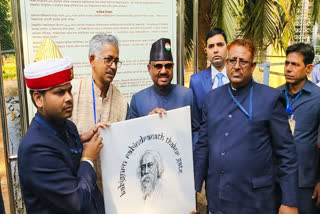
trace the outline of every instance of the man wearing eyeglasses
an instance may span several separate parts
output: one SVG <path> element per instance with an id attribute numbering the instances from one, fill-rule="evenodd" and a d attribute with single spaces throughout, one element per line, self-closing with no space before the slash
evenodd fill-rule
<path id="1" fill-rule="evenodd" d="M 89 59 L 92 69 L 92 73 L 83 79 L 72 83 L 73 87 L 74 107 L 71 120 L 76 124 L 80 134 L 81 134 L 100 121 L 107 122 L 115 122 L 125 120 L 127 116 L 128 105 L 126 99 L 112 83 L 118 69 L 121 65 L 119 58 L 119 54 L 118 41 L 116 37 L 112 35 L 102 34 L 98 34 L 93 36 L 89 43 Z M 100 160 L 95 163 L 95 168 L 97 173 L 98 179 L 97 183 L 102 191 L 101 177 Z"/>
<path id="2" fill-rule="evenodd" d="M 228 47 L 228 58 L 226 64 L 227 73 L 230 83 L 209 92 L 204 102 L 203 109 L 203 118 L 199 134 L 199 139 L 195 147 L 194 156 L 195 184 L 197 192 L 201 191 L 202 183 L 206 180 L 206 191 L 209 213 L 214 214 L 218 213 L 239 214 L 297 214 L 297 201 L 296 197 L 297 191 L 297 158 L 295 145 L 293 141 L 285 111 L 284 100 L 278 90 L 253 82 L 252 75 L 255 68 L 254 55 L 255 48 L 252 43 L 244 39 L 239 39 L 232 42 Z M 282 202 L 279 211 L 274 193 L 276 177 L 280 180 Z"/>
<path id="3" fill-rule="evenodd" d="M 149 114 L 158 114 L 161 116 L 167 112 L 165 111 L 187 106 L 191 106 L 191 112 L 193 136 L 193 142 L 195 142 L 197 138 L 197 133 L 199 126 L 197 112 L 195 108 L 195 99 L 194 101 L 192 90 L 176 84 L 171 84 L 173 76 L 173 60 L 171 50 L 171 44 L 170 39 L 162 38 L 153 43 L 150 52 L 150 60 L 148 66 L 149 73 L 154 84 L 151 86 L 133 95 L 130 106 L 130 118 L 135 118 L 148 115 Z"/>
<path id="4" fill-rule="evenodd" d="M 207 33 L 206 40 L 206 44 L 205 51 L 207 58 L 210 62 L 210 66 L 207 68 L 191 76 L 190 82 L 190 86 L 196 98 L 196 103 L 199 117 L 201 121 L 202 107 L 204 99 L 208 92 L 212 90 L 225 84 L 230 83 L 226 73 L 225 62 L 227 55 L 227 38 L 225 33 L 222 29 L 218 28 L 214 28 Z"/>
<path id="5" fill-rule="evenodd" d="M 313 66 L 312 64 L 315 56 L 314 49 L 311 45 L 302 43 L 297 43 L 288 47 L 286 51 L 286 59 L 284 68 L 284 72 L 287 83 L 278 88 L 281 92 L 283 97 L 286 101 L 286 108 L 287 116 L 294 137 L 294 141 L 296 145 L 298 157 L 299 188 L 298 189 L 298 206 L 299 214 L 320 214 L 320 172 L 319 157 L 318 142 L 320 119 L 320 88 L 307 79 L 307 75 L 311 73 Z"/>

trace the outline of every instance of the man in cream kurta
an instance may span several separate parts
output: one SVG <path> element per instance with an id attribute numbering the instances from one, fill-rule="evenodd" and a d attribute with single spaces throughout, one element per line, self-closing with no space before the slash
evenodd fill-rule
<path id="1" fill-rule="evenodd" d="M 75 80 L 72 84 L 73 86 L 72 91 L 74 98 L 74 103 L 73 114 L 71 119 L 76 125 L 81 136 L 81 134 L 86 130 L 101 121 L 106 122 L 118 122 L 126 119 L 128 106 L 126 99 L 115 86 L 111 83 L 116 74 L 117 68 L 120 67 L 118 42 L 117 38 L 112 35 L 102 34 L 97 34 L 89 41 L 89 59 L 92 70 L 92 74 L 91 74 L 85 78 L 79 80 Z M 97 184 L 102 192 L 101 167 L 100 158 L 94 163 L 97 176 Z"/>
<path id="2" fill-rule="evenodd" d="M 73 86 L 72 91 L 74 98 L 74 107 L 72 119 L 77 126 L 79 133 L 81 134 L 92 127 L 95 123 L 94 118 L 94 114 L 92 86 L 92 75 L 91 75 L 79 80 L 75 80 L 72 83 Z M 127 103 L 124 96 L 120 92 L 111 82 L 105 98 L 100 97 L 101 92 L 99 88 L 94 84 L 94 93 L 95 103 L 97 122 L 102 121 L 116 122 L 121 121 L 126 119 L 127 111 Z"/>

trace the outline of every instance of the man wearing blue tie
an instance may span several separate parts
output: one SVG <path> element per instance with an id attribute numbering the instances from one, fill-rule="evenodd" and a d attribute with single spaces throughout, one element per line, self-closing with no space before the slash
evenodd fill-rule
<path id="1" fill-rule="evenodd" d="M 198 111 L 200 121 L 201 119 L 202 107 L 203 101 L 208 92 L 211 90 L 221 86 L 224 84 L 229 83 L 229 80 L 226 73 L 225 65 L 225 61 L 227 57 L 227 38 L 225 33 L 222 29 L 218 28 L 214 28 L 208 32 L 206 39 L 206 45 L 205 52 L 209 61 L 210 61 L 211 65 L 207 68 L 191 76 L 190 84 L 190 88 L 191 88 L 196 98 L 197 109 Z"/>

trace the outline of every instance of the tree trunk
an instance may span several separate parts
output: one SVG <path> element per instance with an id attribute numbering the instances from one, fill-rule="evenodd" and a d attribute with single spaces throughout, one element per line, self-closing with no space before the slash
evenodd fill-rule
<path id="1" fill-rule="evenodd" d="M 210 22 L 211 18 L 207 16 L 210 14 L 210 1 L 206 0 L 200 0 L 199 2 L 198 31 L 198 40 L 197 45 L 198 59 L 197 57 L 198 65 L 198 72 L 206 68 L 207 66 L 207 58 L 205 54 L 204 49 L 206 47 L 206 43 L 205 39 L 208 32 L 211 28 L 210 27 Z"/>

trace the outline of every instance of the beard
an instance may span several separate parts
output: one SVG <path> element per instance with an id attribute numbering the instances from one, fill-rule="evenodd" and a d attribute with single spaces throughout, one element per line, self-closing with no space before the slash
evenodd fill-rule
<path id="1" fill-rule="evenodd" d="M 156 184 L 154 180 L 148 175 L 146 175 L 141 178 L 141 188 L 143 195 L 144 200 L 146 200 L 146 198 L 150 196 L 154 190 L 154 188 Z"/>

